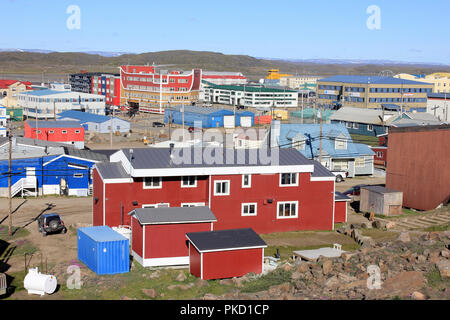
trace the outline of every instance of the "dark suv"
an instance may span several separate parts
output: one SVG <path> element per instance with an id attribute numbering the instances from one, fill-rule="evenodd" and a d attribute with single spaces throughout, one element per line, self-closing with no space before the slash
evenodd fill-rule
<path id="1" fill-rule="evenodd" d="M 45 214 L 41 215 L 38 219 L 38 232 L 42 232 L 43 236 L 45 236 L 50 233 L 55 233 L 60 232 L 65 233 L 67 232 L 67 228 L 65 227 L 64 223 L 59 215 L 60 214 L 53 213 L 49 213 L 51 214 Z"/>

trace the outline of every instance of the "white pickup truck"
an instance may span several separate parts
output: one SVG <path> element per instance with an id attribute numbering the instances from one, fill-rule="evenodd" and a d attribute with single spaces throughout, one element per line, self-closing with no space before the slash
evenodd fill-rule
<path id="1" fill-rule="evenodd" d="M 348 172 L 346 171 L 332 170 L 331 172 L 335 175 L 336 179 L 335 181 L 337 182 L 341 182 L 345 180 L 345 179 L 348 175 Z"/>

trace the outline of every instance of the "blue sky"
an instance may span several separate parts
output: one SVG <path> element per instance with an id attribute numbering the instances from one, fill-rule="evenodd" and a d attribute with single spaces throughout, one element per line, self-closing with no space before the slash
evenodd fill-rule
<path id="1" fill-rule="evenodd" d="M 2 0 L 2 21 L 3 31 L 0 40 L 0 48 L 45 49 L 59 51 L 101 51 L 142 52 L 183 49 L 222 52 L 228 54 L 245 54 L 257 57 L 300 59 L 322 58 L 339 59 L 382 59 L 415 62 L 430 62 L 450 64 L 450 18 L 450 0 L 419 1 L 415 0 L 370 0 L 276 0 L 241 0 L 213 1 L 193 0 L 189 1 L 119 0 Z M 78 5 L 81 11 L 81 29 L 72 31 L 65 26 L 70 15 L 66 12 L 68 5 Z M 381 29 L 369 30 L 365 24 L 369 17 L 365 10 L 372 4 L 380 8 Z"/>

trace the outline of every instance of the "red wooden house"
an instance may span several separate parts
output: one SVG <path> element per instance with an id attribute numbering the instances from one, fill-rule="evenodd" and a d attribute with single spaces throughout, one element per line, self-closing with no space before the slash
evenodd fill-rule
<path id="1" fill-rule="evenodd" d="M 130 212 L 132 233 L 132 255 L 143 267 L 152 266 L 183 265 L 189 264 L 189 251 L 186 241 L 186 233 L 192 232 L 213 231 L 213 224 L 217 220 L 208 207 L 199 207 L 171 208 L 167 207 L 165 208 L 139 208 Z"/>
<path id="2" fill-rule="evenodd" d="M 57 142 L 68 144 L 80 149 L 84 149 L 85 129 L 78 121 L 43 121 L 27 120 L 24 125 L 24 134 L 25 138 Z"/>
<path id="3" fill-rule="evenodd" d="M 225 230 L 209 232 L 199 232 L 186 234 L 189 244 L 189 272 L 195 276 L 206 280 L 226 278 L 239 277 L 251 272 L 260 275 L 263 271 L 264 248 L 268 245 L 250 228 L 246 229 L 241 229 Z"/>
<path id="4" fill-rule="evenodd" d="M 138 208 L 151 207 L 174 207 L 207 206 L 213 212 L 217 219 L 214 230 L 241 228 L 252 228 L 258 233 L 265 233 L 301 230 L 332 230 L 334 226 L 334 204 L 335 176 L 317 162 L 306 159 L 297 149 L 278 149 L 277 161 L 267 162 L 260 156 L 257 150 L 238 150 L 217 148 L 211 153 L 218 157 L 223 156 L 223 164 L 213 163 L 201 156 L 198 160 L 193 149 L 173 150 L 166 148 L 144 148 L 132 150 L 124 148 L 111 156 L 112 163 L 97 164 L 93 174 L 94 185 L 93 190 L 93 224 L 97 226 L 102 225 L 115 226 L 131 224 L 131 217 L 123 214 Z M 187 163 L 176 164 L 173 157 L 175 153 L 190 151 L 192 156 Z M 205 155 L 208 150 L 196 149 Z M 256 158 L 251 157 L 250 152 L 257 153 Z"/>

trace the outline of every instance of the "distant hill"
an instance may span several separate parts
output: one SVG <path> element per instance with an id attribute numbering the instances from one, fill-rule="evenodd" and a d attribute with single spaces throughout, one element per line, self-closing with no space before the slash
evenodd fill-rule
<path id="1" fill-rule="evenodd" d="M 241 72 L 251 78 L 257 79 L 266 75 L 268 69 L 277 68 L 283 73 L 300 74 L 311 74 L 324 76 L 336 74 L 377 74 L 384 70 L 390 70 L 394 73 L 401 72 L 419 74 L 445 71 L 450 72 L 450 65 L 398 63 L 387 61 L 380 61 L 371 63 L 361 60 L 328 60 L 324 59 L 312 60 L 293 60 L 289 61 L 276 59 L 258 58 L 245 55 L 228 55 L 216 52 L 178 50 L 153 52 L 138 54 L 130 54 L 107 52 L 82 53 L 78 52 L 40 52 L 36 48 L 33 52 L 11 51 L 0 52 L 0 74 L 66 74 L 82 70 L 104 72 L 117 72 L 120 65 L 129 64 L 172 64 L 171 68 L 185 69 L 200 68 L 207 70 L 222 71 L 236 71 Z"/>

